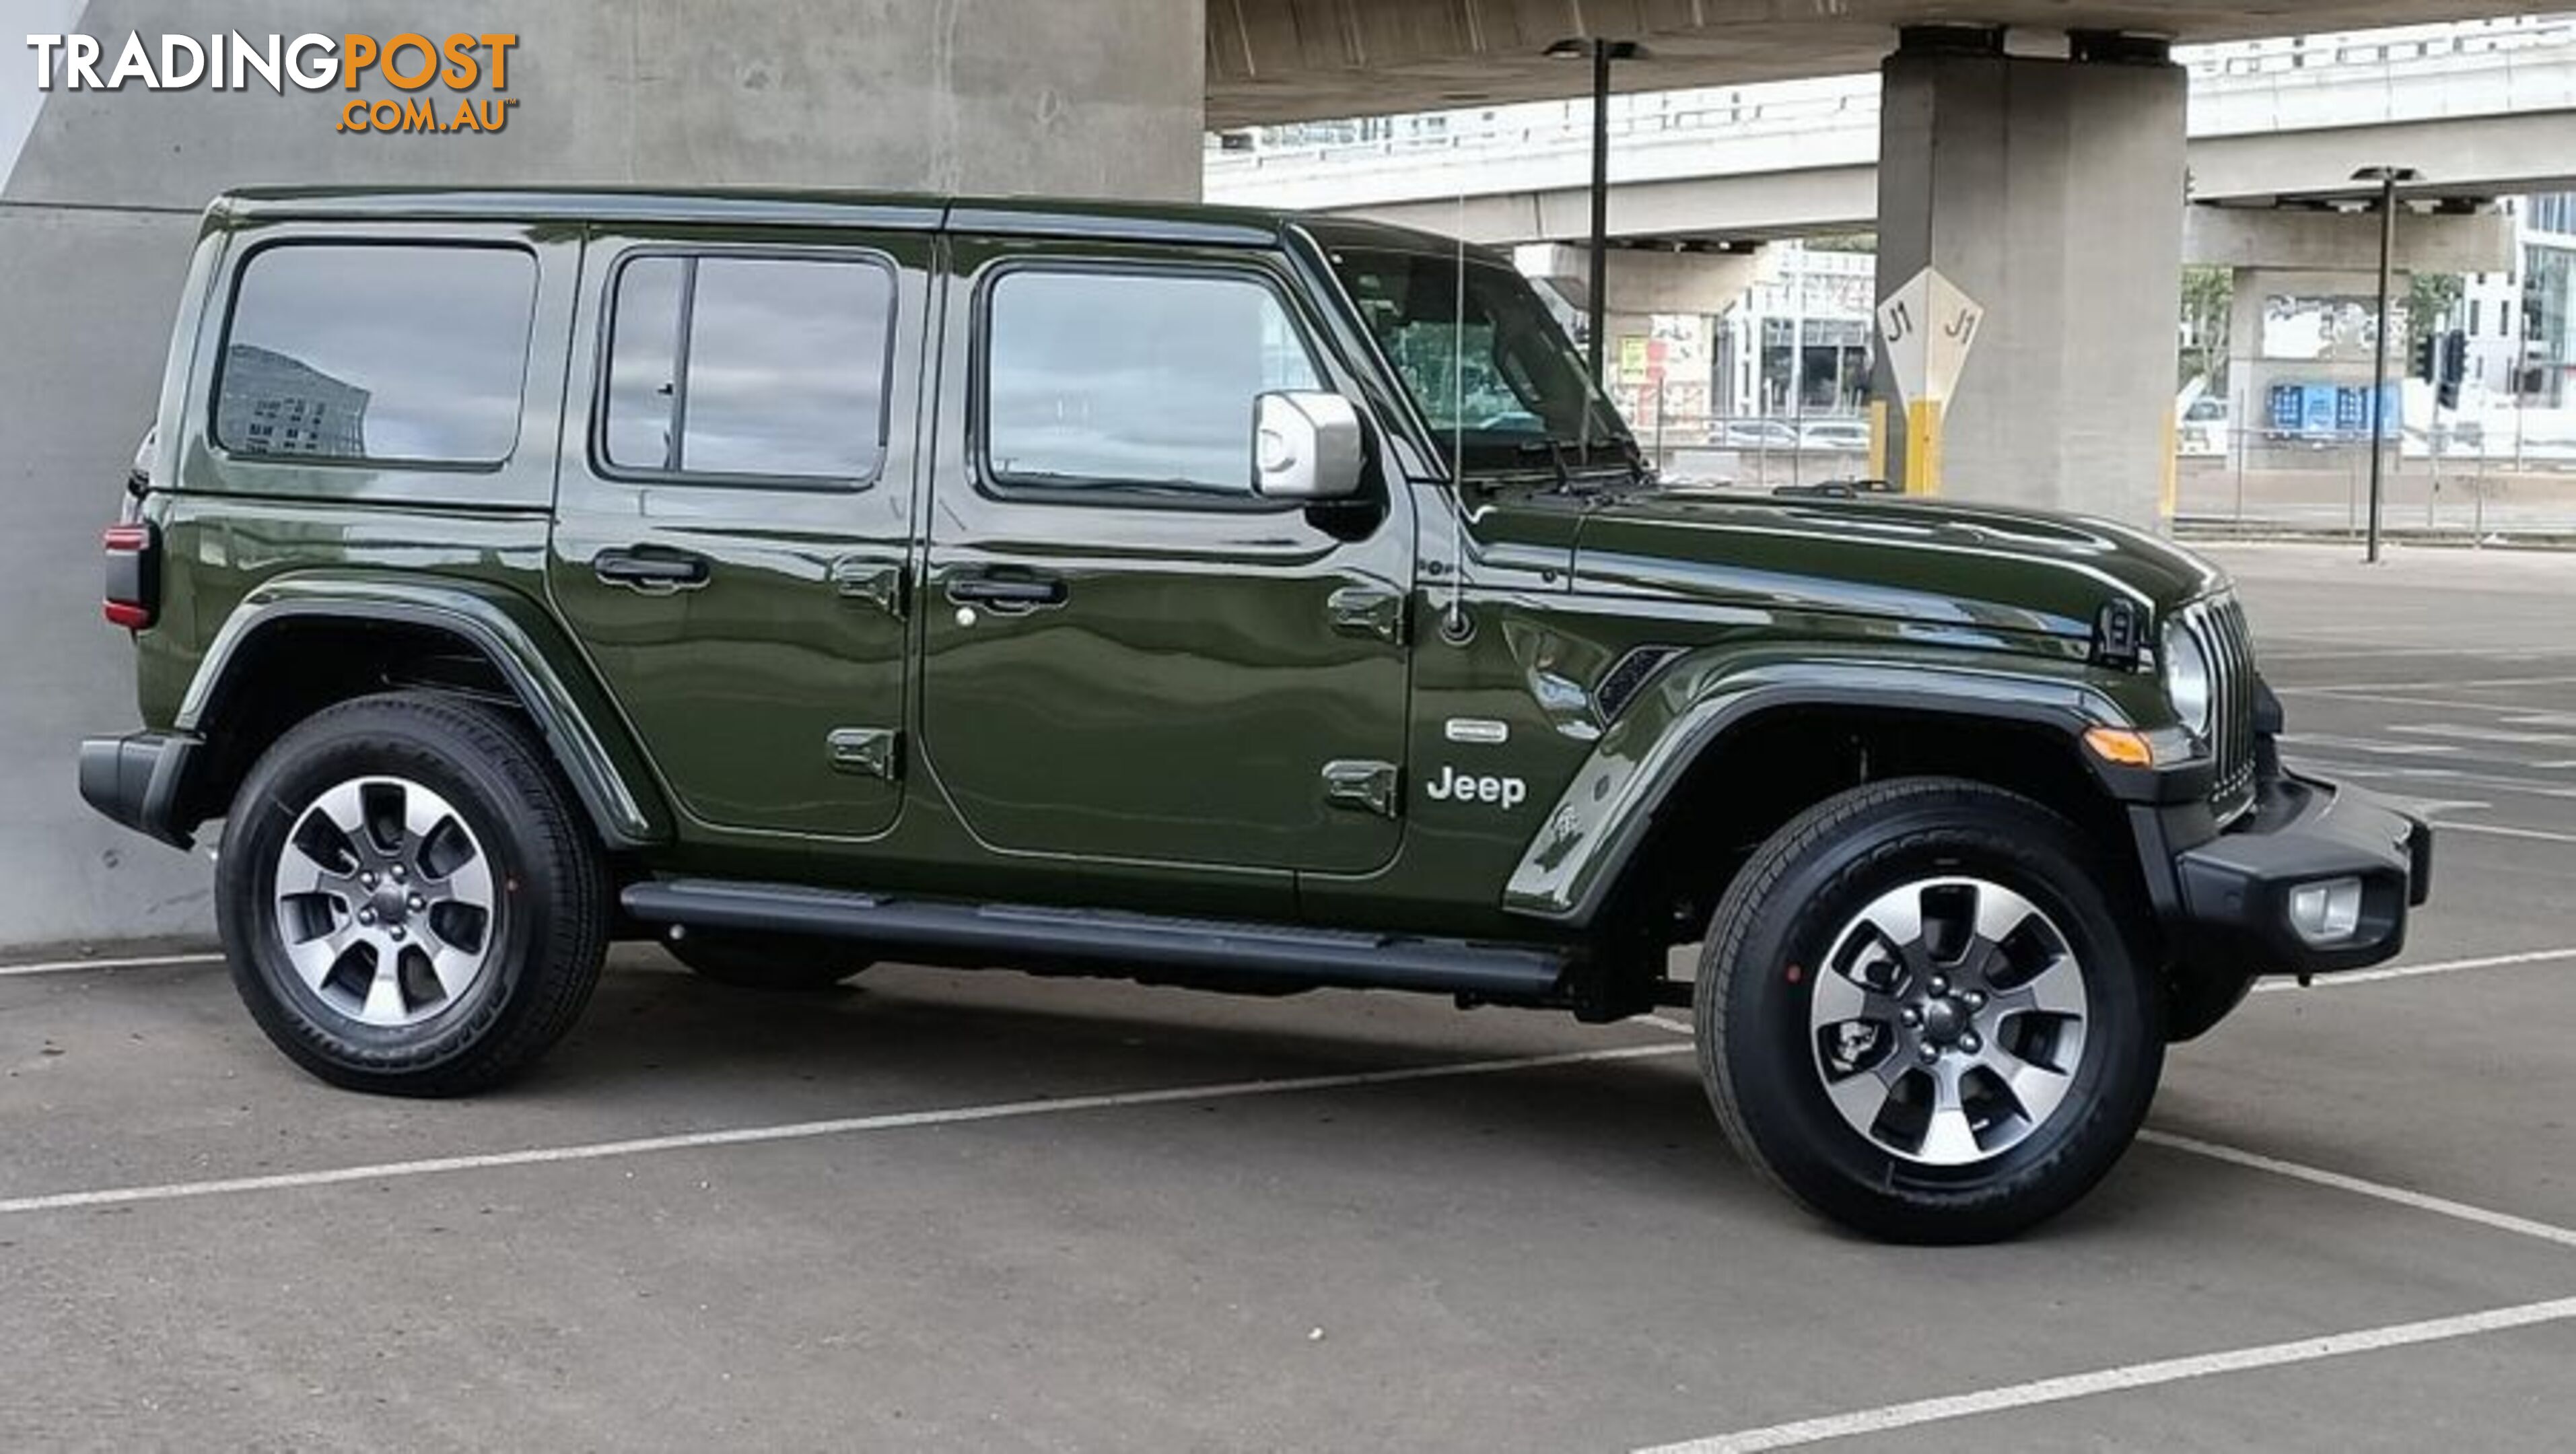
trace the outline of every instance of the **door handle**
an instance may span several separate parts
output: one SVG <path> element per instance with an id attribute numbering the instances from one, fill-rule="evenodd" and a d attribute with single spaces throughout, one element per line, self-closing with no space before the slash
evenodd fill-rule
<path id="1" fill-rule="evenodd" d="M 703 556 L 682 552 L 638 548 L 603 550 L 593 560 L 593 570 L 599 581 L 649 594 L 665 594 L 705 586 L 711 577 L 711 562 Z"/>
<path id="2" fill-rule="evenodd" d="M 950 577 L 945 586 L 945 594 L 952 603 L 963 605 L 982 605 L 1001 613 L 1020 613 L 1062 606 L 1070 595 L 1067 584 L 1062 578 L 974 575 L 959 575 Z"/>

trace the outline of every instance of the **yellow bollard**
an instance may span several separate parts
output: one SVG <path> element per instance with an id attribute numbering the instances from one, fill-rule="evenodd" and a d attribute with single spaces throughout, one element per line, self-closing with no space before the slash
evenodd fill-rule
<path id="1" fill-rule="evenodd" d="M 1942 405 L 1933 400 L 1910 401 L 1907 406 L 1907 443 L 1905 455 L 1905 494 L 1930 497 L 1939 495 L 1941 486 L 1941 461 Z"/>
<path id="2" fill-rule="evenodd" d="M 2178 421 L 2174 409 L 2169 405 L 2163 417 L 2163 450 L 2161 493 L 2159 504 L 2159 519 L 2169 529 L 2178 513 L 2179 459 Z"/>

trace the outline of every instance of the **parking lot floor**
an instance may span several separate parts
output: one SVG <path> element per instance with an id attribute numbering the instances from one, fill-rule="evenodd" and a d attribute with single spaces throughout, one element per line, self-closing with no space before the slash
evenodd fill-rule
<path id="1" fill-rule="evenodd" d="M 313 1083 L 268 1049 L 212 961 L 0 969 L 0 1447 L 348 1447 L 1210 1449 L 1787 1447 L 1901 1431 L 1911 1447 L 2406 1448 L 2552 1444 L 2576 1396 L 2576 682 L 2576 647 L 2560 631 L 2576 557 L 2409 553 L 2376 570 L 2313 547 L 2228 548 L 2290 721 L 2292 760 L 2415 801 L 2442 825 L 2436 893 L 2396 971 L 2265 991 L 2170 1061 L 2147 1141 L 2077 1210 L 2012 1245 L 1951 1251 L 1881 1247 L 1835 1232 L 1764 1186 L 1727 1152 L 1695 1080 L 1686 1036 L 1648 1020 L 1607 1027 L 1388 995 L 1322 994 L 1275 1001 L 883 966 L 838 995 L 763 999 L 696 981 L 650 948 L 621 949 L 583 1025 L 533 1076 L 502 1092 L 455 1104 L 366 1099 Z"/>

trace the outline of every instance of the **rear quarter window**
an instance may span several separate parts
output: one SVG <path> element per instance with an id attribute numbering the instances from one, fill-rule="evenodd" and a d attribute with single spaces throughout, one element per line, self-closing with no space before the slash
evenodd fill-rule
<path id="1" fill-rule="evenodd" d="M 401 244 L 276 243 L 254 252 L 240 273 L 215 385 L 214 438 L 232 454 L 307 463 L 333 461 L 494 467 L 507 459 L 517 443 L 538 269 L 533 255 L 511 247 Z"/>

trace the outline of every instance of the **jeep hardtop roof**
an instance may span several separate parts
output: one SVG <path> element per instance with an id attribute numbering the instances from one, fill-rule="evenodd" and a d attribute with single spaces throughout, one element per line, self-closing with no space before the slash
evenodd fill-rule
<path id="1" fill-rule="evenodd" d="M 1276 246 L 1291 227 L 1305 230 L 1327 245 L 1369 245 L 1407 250 L 1451 251 L 1459 243 L 1438 234 L 1388 224 L 1293 211 L 1204 204 L 1026 197 L 987 197 L 824 189 L 555 187 L 255 186 L 226 191 L 209 204 L 209 223 L 310 219 L 690 224 L 709 226 L 840 226 L 1242 246 Z M 1471 245 L 1469 250 L 1490 257 L 1490 250 Z"/>

